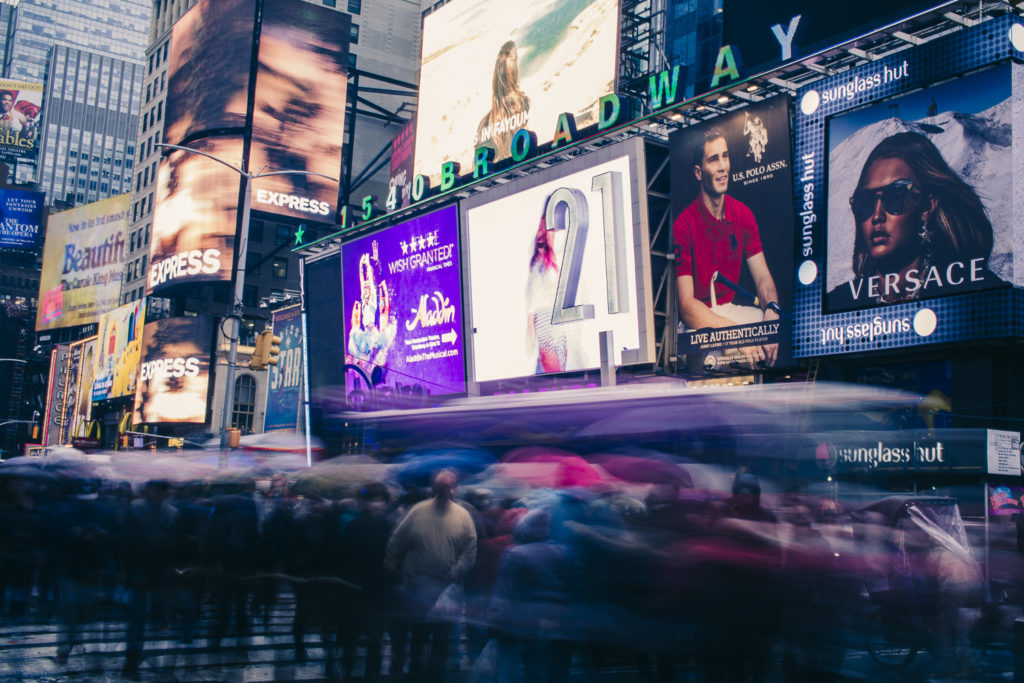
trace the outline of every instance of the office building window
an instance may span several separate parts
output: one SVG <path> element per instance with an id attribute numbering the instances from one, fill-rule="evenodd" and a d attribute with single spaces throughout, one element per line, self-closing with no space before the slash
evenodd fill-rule
<path id="1" fill-rule="evenodd" d="M 361 10 L 362 0 L 348 0 L 348 12 L 352 14 L 360 14 Z"/>
<path id="2" fill-rule="evenodd" d="M 288 275 L 288 259 L 284 257 L 279 258 L 274 258 L 272 261 L 272 267 L 273 277 L 279 279 L 285 279 Z"/>
<path id="3" fill-rule="evenodd" d="M 242 375 L 236 379 L 234 393 L 234 408 L 232 418 L 232 425 L 243 432 L 251 432 L 255 410 L 256 386 L 255 379 L 249 375 Z"/>

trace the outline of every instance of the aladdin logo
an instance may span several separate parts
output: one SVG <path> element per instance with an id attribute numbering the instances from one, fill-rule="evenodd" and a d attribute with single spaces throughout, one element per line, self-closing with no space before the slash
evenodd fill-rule
<path id="1" fill-rule="evenodd" d="M 157 380 L 167 378 L 194 377 L 198 375 L 200 370 L 200 360 L 194 356 L 186 358 L 167 358 L 150 361 L 141 364 L 140 381 Z"/>
<path id="2" fill-rule="evenodd" d="M 150 267 L 148 282 L 150 288 L 155 288 L 169 280 L 201 274 L 209 275 L 217 273 L 221 267 L 220 258 L 221 252 L 217 249 L 209 249 L 204 251 L 196 250 L 176 254 L 166 259 L 154 262 Z"/>
<path id="3" fill-rule="evenodd" d="M 412 320 L 405 323 L 407 331 L 411 331 L 420 326 L 424 328 L 433 327 L 440 325 L 450 324 L 454 321 L 456 311 L 449 298 L 444 296 L 441 292 L 435 291 L 432 295 L 422 294 L 418 308 L 410 311 L 415 314 Z M 432 305 L 428 307 L 428 298 Z"/>
<path id="4" fill-rule="evenodd" d="M 259 189 L 256 194 L 257 203 L 286 208 L 317 215 L 328 215 L 330 211 L 330 204 L 305 197 Z"/>

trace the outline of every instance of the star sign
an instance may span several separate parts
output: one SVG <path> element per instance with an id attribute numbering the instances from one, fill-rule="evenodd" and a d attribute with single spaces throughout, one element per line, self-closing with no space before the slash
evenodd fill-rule
<path id="1" fill-rule="evenodd" d="M 305 229 L 305 224 L 300 224 L 295 232 L 295 245 L 302 245 Z"/>

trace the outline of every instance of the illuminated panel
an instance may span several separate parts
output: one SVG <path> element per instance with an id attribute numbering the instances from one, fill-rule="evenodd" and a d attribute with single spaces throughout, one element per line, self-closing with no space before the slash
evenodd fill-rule
<path id="1" fill-rule="evenodd" d="M 294 430 L 297 425 L 302 380 L 303 350 L 301 308 L 299 304 L 272 312 L 272 327 L 274 335 L 280 337 L 278 363 L 269 367 L 268 384 L 264 431 L 283 430 Z"/>
<path id="2" fill-rule="evenodd" d="M 424 17 L 420 89 L 416 122 L 415 173 L 430 176 L 435 187 L 443 162 L 459 162 L 463 172 L 470 172 L 474 149 L 483 145 L 495 148 L 495 161 L 510 157 L 510 139 L 520 127 L 536 132 L 540 144 L 552 141 L 560 113 L 573 113 L 578 129 L 597 122 L 599 97 L 614 92 L 617 64 L 619 5 L 618 0 L 583 0 L 554 3 L 547 0 L 527 0 L 523 2 L 494 2 L 490 0 L 453 0 Z"/>
<path id="3" fill-rule="evenodd" d="M 295 170 L 313 172 L 339 179 L 341 171 L 341 150 L 345 120 L 350 16 L 308 3 L 291 0 L 264 0 L 253 122 L 253 139 L 249 167 L 255 173 Z M 309 218 L 322 222 L 335 222 L 339 184 L 318 176 L 287 174 L 253 180 L 253 209 L 300 218 Z"/>
<path id="4" fill-rule="evenodd" d="M 128 240 L 130 195 L 124 194 L 49 216 L 48 220 L 40 281 L 39 306 L 36 323 L 37 331 L 95 323 L 102 312 L 111 310 L 118 306 Z"/>
<path id="5" fill-rule="evenodd" d="M 43 239 L 42 224 L 45 195 L 41 193 L 0 187 L 0 248 L 9 248 L 34 250 L 39 248 Z"/>
<path id="6" fill-rule="evenodd" d="M 463 204 L 463 233 L 471 320 L 466 329 L 471 332 L 472 362 L 475 382 L 598 368 L 600 364 L 599 332 L 612 331 L 615 365 L 652 362 L 653 350 L 645 195 L 637 189 L 644 186 L 642 142 L 635 140 L 613 146 L 472 197 Z"/>
<path id="7" fill-rule="evenodd" d="M 370 377 L 377 367 L 383 371 L 383 385 L 395 391 L 419 394 L 449 394 L 465 392 L 465 375 L 457 208 L 453 205 L 342 245 L 342 274 L 346 362 L 358 367 Z M 347 375 L 346 384 L 351 388 L 364 386 L 354 371 Z"/>
<path id="8" fill-rule="evenodd" d="M 223 165 L 198 154 L 175 150 L 161 160 L 158 173 L 152 229 L 150 260 L 147 283 L 147 293 L 152 294 L 178 285 L 230 280 L 241 175 Z M 197 140 L 191 146 L 233 164 L 239 164 L 243 141 L 238 137 Z"/>
<path id="9" fill-rule="evenodd" d="M 135 403 L 134 423 L 205 423 L 206 414 L 212 335 L 212 323 L 210 318 L 200 316 L 167 319 L 145 324 Z"/>
<path id="10" fill-rule="evenodd" d="M 8 80 L 0 80 L 0 161 L 11 164 L 17 161 L 33 160 L 37 158 L 42 118 L 42 103 L 44 87 L 42 84 Z"/>
<path id="11" fill-rule="evenodd" d="M 204 131 L 244 127 L 254 31 L 255 6 L 252 0 L 201 0 L 173 25 L 169 59 L 165 122 L 163 141 L 179 145 L 188 137 Z"/>
<path id="12" fill-rule="evenodd" d="M 119 307 L 100 316 L 97 336 L 98 344 L 96 354 L 96 377 L 91 389 L 92 400 L 97 401 L 126 396 L 134 396 L 137 373 L 140 358 L 142 337 L 145 314 L 145 300 L 139 300 Z"/>

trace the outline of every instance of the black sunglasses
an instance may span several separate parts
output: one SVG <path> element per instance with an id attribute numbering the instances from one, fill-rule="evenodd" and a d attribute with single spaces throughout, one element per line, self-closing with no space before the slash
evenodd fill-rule
<path id="1" fill-rule="evenodd" d="M 907 180 L 898 180 L 881 188 L 868 190 L 864 189 L 856 191 L 849 201 L 855 218 L 859 222 L 866 220 L 873 214 L 877 203 L 880 197 L 883 210 L 890 215 L 902 215 L 910 210 L 922 192 L 917 183 Z"/>

